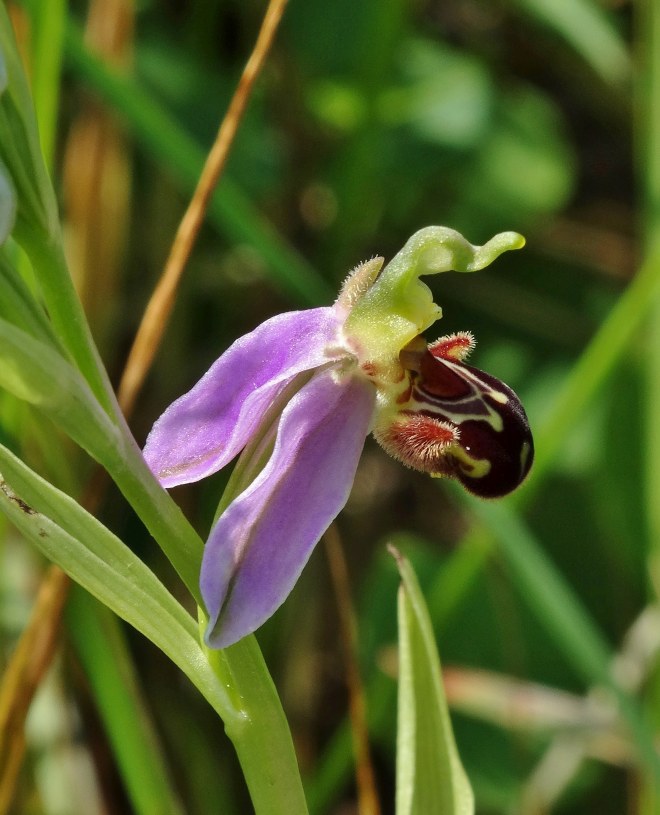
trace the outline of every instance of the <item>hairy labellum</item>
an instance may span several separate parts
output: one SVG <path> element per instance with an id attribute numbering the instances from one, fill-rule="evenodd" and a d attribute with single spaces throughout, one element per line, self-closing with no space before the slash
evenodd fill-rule
<path id="1" fill-rule="evenodd" d="M 530 470 L 533 459 L 533 441 L 525 411 L 513 390 L 496 378 L 462 361 L 474 344 L 471 335 L 463 334 L 444 338 L 428 348 L 422 338 L 418 338 L 401 353 L 402 364 L 409 370 L 409 386 L 395 419 L 389 426 L 383 425 L 374 432 L 383 447 L 406 465 L 437 476 L 455 477 L 471 492 L 481 497 L 492 498 L 505 495 L 519 486 Z"/>

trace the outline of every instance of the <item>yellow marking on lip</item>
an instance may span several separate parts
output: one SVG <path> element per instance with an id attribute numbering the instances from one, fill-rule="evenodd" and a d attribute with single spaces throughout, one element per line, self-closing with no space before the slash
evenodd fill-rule
<path id="1" fill-rule="evenodd" d="M 458 409 L 452 409 L 443 405 L 439 405 L 428 399 L 415 399 L 416 406 L 426 406 L 430 411 L 435 412 L 440 411 L 450 421 L 457 425 L 469 420 L 484 422 L 490 426 L 494 432 L 499 433 L 504 430 L 504 422 L 502 417 L 498 411 L 482 399 L 480 400 L 488 412 L 486 415 L 479 413 L 469 413 L 460 410 L 460 403 L 451 406 Z"/>
<path id="2" fill-rule="evenodd" d="M 465 449 L 457 445 L 453 445 L 448 451 L 448 455 L 455 459 L 459 467 L 464 474 L 471 478 L 483 478 L 490 472 L 492 465 L 488 459 L 478 459 L 472 458 L 469 454 L 469 447 Z"/>
<path id="3" fill-rule="evenodd" d="M 520 455 L 521 467 L 521 472 L 525 472 L 530 454 L 531 454 L 531 446 L 528 442 L 524 442 L 522 446 Z"/>

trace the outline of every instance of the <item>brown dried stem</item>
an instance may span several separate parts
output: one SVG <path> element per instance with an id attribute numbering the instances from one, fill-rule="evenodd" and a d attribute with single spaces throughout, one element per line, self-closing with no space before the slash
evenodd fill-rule
<path id="1" fill-rule="evenodd" d="M 59 625 L 68 592 L 69 578 L 56 566 L 51 566 L 42 581 L 30 619 L 12 655 L 3 677 L 0 695 L 0 812 L 5 813 L 9 811 L 13 797 L 16 781 L 21 766 L 25 743 L 24 728 L 25 720 L 33 698 L 50 665 L 59 641 Z"/>
<path id="2" fill-rule="evenodd" d="M 178 229 L 163 273 L 148 304 L 129 355 L 118 391 L 119 402 L 125 412 L 131 410 L 154 358 L 163 336 L 167 322 L 173 308 L 179 283 L 204 217 L 208 203 L 226 163 L 230 148 L 247 104 L 251 91 L 268 53 L 287 0 L 270 0 L 254 49 L 245 67 L 226 114 L 221 124 L 214 144 L 209 154 L 192 199 Z"/>
<path id="3" fill-rule="evenodd" d="M 366 711 L 365 695 L 357 658 L 357 641 L 355 615 L 352 604 L 347 569 L 340 538 L 336 525 L 334 522 L 323 536 L 339 613 L 339 629 L 345 665 L 346 681 L 349 698 L 349 714 L 356 765 L 356 784 L 358 796 L 358 815 L 380 815 L 381 809 L 375 783 L 375 776 L 371 759 Z"/>

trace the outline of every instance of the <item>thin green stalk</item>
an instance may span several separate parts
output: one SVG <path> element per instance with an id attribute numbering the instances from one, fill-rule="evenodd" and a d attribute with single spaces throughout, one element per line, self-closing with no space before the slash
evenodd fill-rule
<path id="1" fill-rule="evenodd" d="M 240 692 L 240 708 L 242 715 L 225 728 L 236 750 L 250 794 L 256 815 L 306 815 L 308 811 L 290 731 L 274 684 L 254 636 L 249 636 L 224 651 L 207 650 L 210 663 L 219 678 L 227 681 L 228 686 Z"/>
<path id="2" fill-rule="evenodd" d="M 202 605 L 199 587 L 199 575 L 204 544 L 176 503 L 161 486 L 149 469 L 127 426 L 122 424 L 123 437 L 121 445 L 106 448 L 106 459 L 101 462 L 172 564 L 198 605 Z"/>

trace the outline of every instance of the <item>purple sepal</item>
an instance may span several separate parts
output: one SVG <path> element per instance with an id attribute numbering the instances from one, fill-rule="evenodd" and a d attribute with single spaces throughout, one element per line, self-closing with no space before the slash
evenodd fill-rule
<path id="1" fill-rule="evenodd" d="M 201 591 L 210 619 L 206 634 L 207 645 L 217 648 L 227 647 L 253 631 L 272 615 L 290 592 L 320 537 L 345 504 L 351 488 L 358 462 L 374 409 L 375 389 L 371 383 L 351 376 L 338 383 L 330 371 L 315 375 L 293 398 L 282 414 L 273 453 L 266 466 L 248 488 L 232 502 L 215 526 L 206 545 L 201 573 Z"/>
<path id="2" fill-rule="evenodd" d="M 145 444 L 144 455 L 149 466 L 165 488 L 196 481 L 222 468 L 237 455 L 251 437 L 268 407 L 290 380 L 298 373 L 318 367 L 334 359 L 325 352 L 336 340 L 341 318 L 332 307 L 323 307 L 275 316 L 232 344 L 191 390 L 172 403 L 154 425 Z"/>

